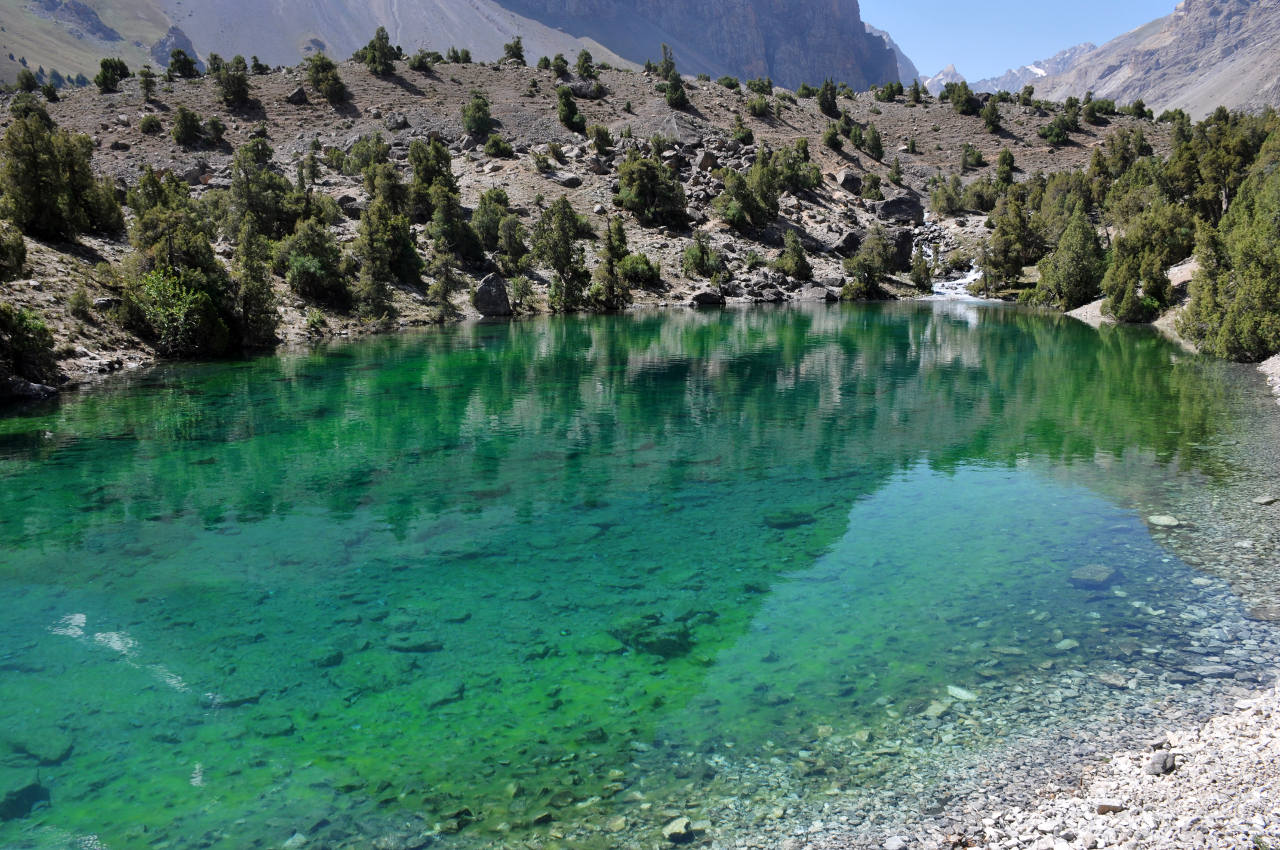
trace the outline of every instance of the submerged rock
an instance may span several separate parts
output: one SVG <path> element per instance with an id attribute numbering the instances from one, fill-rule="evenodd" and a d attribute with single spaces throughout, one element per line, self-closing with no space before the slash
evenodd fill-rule
<path id="1" fill-rule="evenodd" d="M 0 801 L 0 821 L 8 821 L 26 817 L 41 803 L 49 804 L 51 797 L 48 789 L 36 781 L 21 788 L 6 793 Z"/>
<path id="2" fill-rule="evenodd" d="M 953 685 L 947 685 L 947 692 L 952 698 L 962 701 L 973 701 L 977 699 L 976 694 L 964 688 Z"/>
<path id="3" fill-rule="evenodd" d="M 1069 580 L 1072 585 L 1086 589 L 1104 589 L 1115 581 L 1117 572 L 1114 568 L 1100 564 L 1090 564 L 1078 568 L 1072 571 Z"/>
<path id="4" fill-rule="evenodd" d="M 1175 517 L 1168 515 L 1154 515 L 1147 518 L 1148 522 L 1153 526 L 1165 528 L 1174 528 L 1179 527 L 1182 523 Z"/>
<path id="5" fill-rule="evenodd" d="M 419 653 L 436 652 L 443 649 L 443 644 L 432 637 L 421 633 L 412 632 L 388 636 L 387 647 L 395 651 L 410 653 Z"/>

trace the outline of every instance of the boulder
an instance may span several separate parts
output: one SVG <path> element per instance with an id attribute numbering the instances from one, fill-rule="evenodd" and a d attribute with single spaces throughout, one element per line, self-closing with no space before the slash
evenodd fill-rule
<path id="1" fill-rule="evenodd" d="M 694 160 L 694 165 L 699 171 L 708 172 L 713 170 L 718 167 L 718 160 L 715 154 L 709 151 L 702 151 Z"/>
<path id="2" fill-rule="evenodd" d="M 46 399 L 58 394 L 56 388 L 42 384 L 31 382 L 16 376 L 12 376 L 5 379 L 0 379 L 0 402 L 7 401 L 25 401 Z"/>
<path id="3" fill-rule="evenodd" d="M 545 175 L 548 179 L 557 184 L 566 188 L 576 188 L 582 185 L 582 180 L 578 175 L 568 172 L 550 171 Z"/>
<path id="4" fill-rule="evenodd" d="M 473 305 L 484 317 L 500 317 L 511 316 L 513 312 L 510 303 L 506 282 L 496 274 L 489 274 L 484 277 L 475 292 L 472 299 Z"/>
<path id="5" fill-rule="evenodd" d="M 902 194 L 886 200 L 872 203 L 872 208 L 876 216 L 882 220 L 898 224 L 922 224 L 924 220 L 924 207 L 919 197 L 913 194 Z"/>
<path id="6" fill-rule="evenodd" d="M 1156 776 L 1162 776 L 1173 772 L 1177 767 L 1176 759 L 1173 753 L 1166 750 L 1157 752 L 1153 755 L 1144 768 L 1144 772 L 1149 775 Z"/>
<path id="7" fill-rule="evenodd" d="M 860 194 L 862 187 L 862 178 L 848 169 L 841 169 L 835 176 L 835 181 L 838 186 L 847 191 L 855 195 Z"/>
<path id="8" fill-rule="evenodd" d="M 716 289 L 707 289 L 695 293 L 692 297 L 692 303 L 696 306 L 722 306 L 726 303 L 724 295 Z"/>
<path id="9" fill-rule="evenodd" d="M 340 209 L 347 218 L 353 220 L 358 220 L 368 205 L 367 199 L 363 197 L 347 193 L 338 196 L 336 200 Z"/>
<path id="10" fill-rule="evenodd" d="M 893 259 L 894 271 L 905 271 L 910 268 L 911 258 L 914 246 L 914 235 L 912 229 L 908 227 L 885 227 L 885 234 L 894 249 Z"/>
<path id="11" fill-rule="evenodd" d="M 209 165 L 207 161 L 203 159 L 196 159 L 189 165 L 180 172 L 181 178 L 191 186 L 203 184 L 205 175 L 209 173 Z"/>
<path id="12" fill-rule="evenodd" d="M 384 121 L 384 125 L 386 129 L 393 132 L 406 129 L 410 126 L 409 120 L 403 113 L 395 112 L 387 116 Z"/>
<path id="13" fill-rule="evenodd" d="M 93 299 L 93 305 L 94 309 L 99 311 L 113 309 L 121 304 L 121 299 L 114 297 L 101 297 Z"/>
<path id="14" fill-rule="evenodd" d="M 308 100 L 305 90 L 300 84 L 292 90 L 285 98 L 286 102 L 293 105 L 299 105 L 306 104 Z"/>
<path id="15" fill-rule="evenodd" d="M 847 230 L 832 234 L 820 241 L 821 246 L 819 250 L 828 253 L 833 253 L 842 257 L 850 257 L 854 255 L 861 245 L 865 235 L 857 230 Z"/>

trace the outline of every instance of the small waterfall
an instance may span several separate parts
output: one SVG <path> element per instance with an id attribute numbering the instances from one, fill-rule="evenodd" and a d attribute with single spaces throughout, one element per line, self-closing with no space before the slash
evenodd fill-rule
<path id="1" fill-rule="evenodd" d="M 982 273 L 976 266 L 958 280 L 935 280 L 932 285 L 933 294 L 927 297 L 932 300 L 981 300 L 970 294 L 967 287 L 981 279 Z"/>

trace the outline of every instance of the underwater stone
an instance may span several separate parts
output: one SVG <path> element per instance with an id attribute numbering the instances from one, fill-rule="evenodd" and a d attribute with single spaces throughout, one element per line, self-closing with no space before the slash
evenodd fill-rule
<path id="1" fill-rule="evenodd" d="M 817 522 L 814 515 L 807 512 L 791 509 L 785 510 L 765 515 L 763 519 L 765 526 L 776 529 L 788 529 Z"/>
<path id="2" fill-rule="evenodd" d="M 50 803 L 50 794 L 47 788 L 36 782 L 6 793 L 0 801 L 0 821 L 8 821 L 26 817 L 39 803 Z"/>
<path id="3" fill-rule="evenodd" d="M 443 649 L 443 643 L 429 636 L 419 633 L 405 633 L 390 636 L 387 640 L 387 646 L 394 651 L 412 653 L 419 653 L 436 652 Z"/>
<path id="4" fill-rule="evenodd" d="M 75 746 L 70 736 L 56 729 L 40 729 L 9 736 L 8 742 L 13 750 L 26 755 L 37 761 L 42 766 L 50 766 L 59 764 L 67 759 Z"/>
<path id="5" fill-rule="evenodd" d="M 313 662 L 317 667 L 324 668 L 328 668 L 335 667 L 341 664 L 344 659 L 344 655 L 341 650 L 331 649 L 322 652 L 314 658 Z"/>
<path id="6" fill-rule="evenodd" d="M 433 709 L 459 702 L 465 697 L 466 686 L 464 681 L 438 683 L 429 690 L 427 697 L 424 701 L 429 709 Z"/>
<path id="7" fill-rule="evenodd" d="M 692 823 L 687 817 L 679 817 L 667 823 L 662 829 L 663 836 L 672 843 L 678 844 L 691 842 L 696 837 L 692 827 Z"/>
<path id="8" fill-rule="evenodd" d="M 978 698 L 973 692 L 961 687 L 953 685 L 947 685 L 947 692 L 952 698 L 962 701 L 973 701 Z"/>
<path id="9" fill-rule="evenodd" d="M 1175 517 L 1167 515 L 1153 515 L 1148 518 L 1148 521 L 1151 525 L 1164 528 L 1174 528 L 1180 526 L 1181 522 Z"/>
<path id="10" fill-rule="evenodd" d="M 1117 573 L 1114 568 L 1100 564 L 1090 564 L 1078 568 L 1072 571 L 1069 581 L 1074 586 L 1086 589 L 1102 589 L 1107 587 L 1115 580 Z"/>

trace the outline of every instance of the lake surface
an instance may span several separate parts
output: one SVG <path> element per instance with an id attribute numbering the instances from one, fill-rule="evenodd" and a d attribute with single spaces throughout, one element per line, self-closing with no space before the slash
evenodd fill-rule
<path id="1" fill-rule="evenodd" d="M 872 784 L 903 746 L 973 751 L 973 736 L 1015 731 L 1052 707 L 1035 690 L 1051 671 L 1104 672 L 1140 644 L 1151 669 L 1177 674 L 1185 627 L 1164 612 L 1233 603 L 1163 545 L 1134 504 L 1156 491 L 1215 492 L 1247 473 L 1229 448 L 1262 408 L 1261 380 L 1247 369 L 1188 356 L 1156 336 L 988 304 L 937 302 L 536 319 L 389 337 L 242 363 L 157 368 L 0 420 L 0 794 L 17 793 L 0 830 L 3 847 L 225 847 L 334 846 L 387 834 L 415 834 L 437 846 L 653 846 L 671 816 L 698 812 L 745 763 L 813 766 L 829 744 L 845 752 L 776 791 L 791 806 L 836 787 Z M 1070 573 L 1092 563 L 1117 571 L 1102 587 L 1078 587 Z M 1007 717 L 981 713 L 1016 690 L 1032 704 Z"/>

